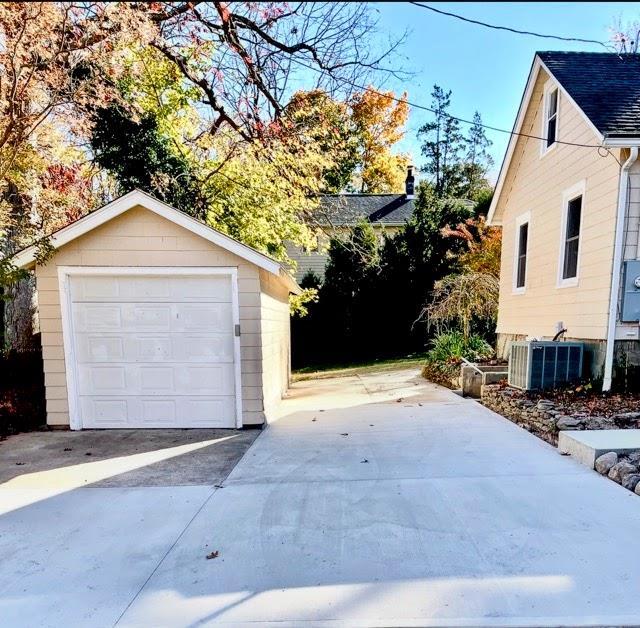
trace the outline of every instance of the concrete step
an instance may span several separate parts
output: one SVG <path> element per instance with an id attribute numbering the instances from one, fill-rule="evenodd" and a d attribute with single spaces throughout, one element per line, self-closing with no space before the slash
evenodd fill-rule
<path id="1" fill-rule="evenodd" d="M 600 455 L 612 451 L 618 454 L 622 454 L 640 450 L 640 429 L 611 429 L 609 430 L 592 430 L 580 431 L 568 430 L 559 432 L 558 449 L 560 453 L 569 454 L 579 462 L 594 469 L 595 461 Z"/>

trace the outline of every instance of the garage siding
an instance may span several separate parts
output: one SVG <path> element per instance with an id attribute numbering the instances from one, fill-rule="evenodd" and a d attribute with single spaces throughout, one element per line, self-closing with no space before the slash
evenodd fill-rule
<path id="1" fill-rule="evenodd" d="M 36 266 L 36 271 L 47 402 L 47 419 L 49 425 L 62 426 L 69 424 L 69 414 L 64 357 L 61 313 L 57 266 L 237 266 L 241 330 L 241 353 L 243 420 L 245 425 L 264 423 L 264 415 L 262 370 L 263 366 L 260 315 L 261 307 L 261 290 L 260 269 L 248 262 L 142 207 L 136 207 L 60 248 L 45 266 Z M 272 283 L 279 284 L 275 278 Z"/>
<path id="2" fill-rule="evenodd" d="M 265 410 L 268 418 L 273 415 L 289 385 L 290 363 L 290 329 L 289 296 L 287 289 L 274 277 L 264 271 L 260 271 L 261 281 L 261 289 L 260 298 L 261 302 L 262 372 Z"/>

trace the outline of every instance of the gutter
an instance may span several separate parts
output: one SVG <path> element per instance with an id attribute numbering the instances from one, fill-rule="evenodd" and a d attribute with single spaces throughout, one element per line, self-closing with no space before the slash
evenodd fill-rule
<path id="1" fill-rule="evenodd" d="M 623 243 L 629 180 L 629 170 L 638 158 L 639 148 L 633 145 L 630 149 L 630 156 L 621 168 L 617 209 L 615 236 L 608 318 L 603 385 L 603 391 L 611 390 L 614 357 L 615 337 L 622 262 Z"/>

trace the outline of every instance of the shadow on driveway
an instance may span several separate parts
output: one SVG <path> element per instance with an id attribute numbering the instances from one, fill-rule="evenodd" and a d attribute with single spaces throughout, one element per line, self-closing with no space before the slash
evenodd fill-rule
<path id="1" fill-rule="evenodd" d="M 227 476 L 259 434 L 259 430 L 199 429 L 163 429 L 159 430 L 102 430 L 37 432 L 18 434 L 0 442 L 0 485 L 19 487 L 75 488 L 85 485 L 93 487 L 161 487 L 165 486 L 216 485 Z"/>

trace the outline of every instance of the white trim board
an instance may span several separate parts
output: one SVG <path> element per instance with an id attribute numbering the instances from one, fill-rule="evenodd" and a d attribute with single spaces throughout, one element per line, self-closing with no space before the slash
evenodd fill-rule
<path id="1" fill-rule="evenodd" d="M 78 383 L 76 352 L 75 350 L 70 283 L 70 276 L 123 275 L 153 276 L 158 275 L 181 275 L 185 276 L 202 275 L 228 275 L 231 280 L 233 326 L 240 326 L 237 268 L 233 267 L 103 267 L 81 266 L 59 266 L 58 270 L 65 368 L 70 425 L 71 430 L 83 430 L 82 418 L 78 396 Z M 243 424 L 241 356 L 240 336 L 234 334 L 234 373 L 236 428 L 241 428 Z"/>
<path id="2" fill-rule="evenodd" d="M 512 295 L 525 294 L 527 285 L 527 279 L 529 268 L 529 255 L 531 239 L 531 212 L 526 212 L 516 217 L 515 222 L 515 242 L 512 266 Z M 520 287 L 516 286 L 519 260 L 520 229 L 524 224 L 528 224 L 526 255 L 525 272 L 524 285 Z"/>
<path id="3" fill-rule="evenodd" d="M 582 180 L 564 190 L 562 196 L 561 225 L 558 262 L 556 284 L 556 288 L 568 288 L 579 286 L 580 268 L 580 260 L 582 251 L 583 237 L 583 225 L 585 210 L 585 202 L 586 180 Z M 562 276 L 563 272 L 566 243 L 566 235 L 568 211 L 569 202 L 581 196 L 581 208 L 578 241 L 576 276 L 564 279 Z"/>
<path id="4" fill-rule="evenodd" d="M 501 220 L 495 220 L 496 209 L 515 149 L 519 135 L 522 131 L 522 127 L 526 113 L 529 107 L 534 87 L 541 69 L 545 71 L 558 86 L 560 95 L 573 105 L 595 135 L 595 142 L 605 143 L 605 139 L 579 106 L 553 74 L 536 54 L 533 61 L 510 138 L 505 156 L 502 163 L 487 218 L 487 224 L 491 226 L 501 226 Z M 558 138 L 561 131 L 557 126 L 556 137 Z"/>
<path id="5" fill-rule="evenodd" d="M 49 241 L 55 250 L 135 207 L 141 206 L 247 261 L 287 281 L 292 292 L 299 292 L 299 287 L 279 262 L 197 220 L 144 192 L 136 189 L 85 216 L 50 236 Z M 36 263 L 37 246 L 33 245 L 16 254 L 12 261 L 19 268 L 29 267 Z"/>

